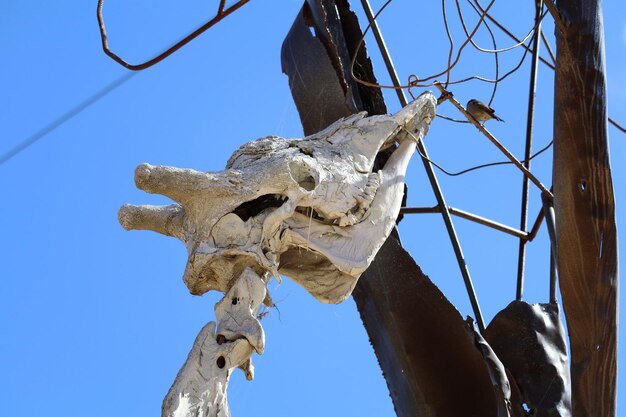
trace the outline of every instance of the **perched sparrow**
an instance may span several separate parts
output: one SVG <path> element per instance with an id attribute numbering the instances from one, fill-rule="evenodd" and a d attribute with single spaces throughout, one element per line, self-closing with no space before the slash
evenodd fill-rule
<path id="1" fill-rule="evenodd" d="M 466 109 L 476 120 L 480 122 L 484 122 L 490 119 L 495 119 L 499 121 L 504 122 L 504 120 L 497 116 L 494 110 L 481 101 L 474 99 L 470 99 L 467 104 Z"/>

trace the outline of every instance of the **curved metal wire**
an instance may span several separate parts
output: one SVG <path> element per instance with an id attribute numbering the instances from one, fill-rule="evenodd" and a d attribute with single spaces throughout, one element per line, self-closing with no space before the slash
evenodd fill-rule
<path id="1" fill-rule="evenodd" d="M 107 37 L 106 28 L 103 16 L 103 10 L 104 0 L 98 0 L 97 11 L 97 16 L 99 27 L 102 47 L 105 54 L 121 65 L 130 70 L 137 71 L 148 68 L 160 62 L 184 46 L 227 16 L 231 14 L 250 1 L 248 0 L 240 0 L 225 9 L 225 4 L 226 0 L 220 0 L 217 13 L 213 18 L 157 56 L 140 64 L 131 64 L 126 61 L 110 50 Z"/>

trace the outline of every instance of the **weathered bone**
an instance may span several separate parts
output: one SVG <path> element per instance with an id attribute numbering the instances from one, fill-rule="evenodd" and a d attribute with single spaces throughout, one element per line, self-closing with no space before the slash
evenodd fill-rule
<path id="1" fill-rule="evenodd" d="M 119 220 L 121 224 L 125 229 L 152 230 L 165 235 L 176 237 L 183 240 L 184 236 L 184 231 L 182 225 L 185 212 L 180 205 L 174 204 L 167 206 L 156 206 L 146 205 L 140 206 L 126 205 L 121 208 L 119 215 Z"/>
<path id="2" fill-rule="evenodd" d="M 257 317 L 260 306 L 265 298 L 266 292 L 265 282 L 250 269 L 246 269 L 227 293 L 215 306 L 215 311 L 218 322 L 218 334 L 229 340 L 237 340 L 243 338 L 256 350 L 258 354 L 262 354 L 265 346 L 265 338 L 263 329 Z"/>
<path id="3" fill-rule="evenodd" d="M 188 169 L 140 165 L 134 173 L 137 187 L 151 193 L 163 194 L 180 203 L 164 207 L 124 205 L 119 211 L 119 221 L 125 229 L 147 229 L 178 238 L 187 245 L 189 256 L 183 279 L 192 293 L 201 294 L 212 289 L 225 292 L 225 296 L 215 307 L 217 323 L 211 322 L 200 331 L 187 360 L 163 402 L 162 415 L 166 417 L 229 417 L 226 389 L 232 368 L 241 367 L 249 380 L 253 378 L 252 352 L 263 353 L 265 344 L 264 332 L 257 317 L 260 305 L 266 298 L 268 273 L 278 277 L 279 272 L 291 277 L 320 301 L 336 303 L 345 300 L 388 236 L 398 215 L 403 194 L 404 175 L 418 140 L 424 137 L 435 114 L 436 100 L 432 94 L 426 93 L 394 115 L 367 117 L 362 113 L 340 120 L 321 132 L 301 140 L 270 137 L 244 144 L 229 160 L 225 172 L 203 173 Z M 393 145 L 396 140 L 399 144 L 380 171 L 373 172 L 375 158 L 382 149 Z"/>
<path id="4" fill-rule="evenodd" d="M 266 293 L 265 282 L 250 269 L 246 269 L 234 283 L 233 287 L 227 292 L 222 300 L 216 304 L 217 330 L 215 321 L 208 323 L 200 332 L 195 341 L 187 360 L 179 372 L 163 402 L 162 417 L 228 417 L 227 387 L 230 376 L 234 368 L 241 367 L 249 380 L 253 379 L 253 366 L 250 358 L 254 350 L 261 354 L 264 348 L 264 332 L 256 316 Z"/>
<path id="5" fill-rule="evenodd" d="M 337 303 L 349 296 L 360 275 L 368 266 L 394 226 L 400 207 L 403 191 L 404 175 L 415 145 L 405 130 L 422 139 L 435 113 L 436 101 L 432 93 L 426 93 L 394 115 L 367 117 L 362 113 L 337 121 L 323 131 L 303 139 L 264 138 L 245 144 L 233 154 L 223 172 L 203 173 L 188 169 L 139 165 L 135 175 L 137 186 L 147 192 L 164 194 L 181 204 L 164 207 L 124 205 L 118 214 L 125 229 L 148 229 L 179 238 L 187 245 L 189 257 L 183 279 L 192 293 L 200 294 L 213 289 L 224 292 L 231 288 L 233 279 L 249 268 L 259 275 L 281 273 L 295 280 L 320 301 Z M 401 143 L 380 171 L 373 172 L 375 158 L 382 149 L 393 145 L 394 140 Z"/>

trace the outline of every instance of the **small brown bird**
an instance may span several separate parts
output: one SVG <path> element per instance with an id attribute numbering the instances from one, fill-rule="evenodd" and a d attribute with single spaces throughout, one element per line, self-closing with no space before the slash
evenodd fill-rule
<path id="1" fill-rule="evenodd" d="M 484 122 L 490 119 L 495 119 L 499 121 L 504 122 L 504 120 L 499 117 L 495 114 L 495 110 L 490 107 L 484 103 L 480 101 L 475 99 L 470 99 L 467 104 L 466 109 L 478 122 Z"/>

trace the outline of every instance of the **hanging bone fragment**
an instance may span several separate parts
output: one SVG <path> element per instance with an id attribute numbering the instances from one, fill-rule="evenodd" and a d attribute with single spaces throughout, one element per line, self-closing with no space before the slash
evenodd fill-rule
<path id="1" fill-rule="evenodd" d="M 180 239 L 188 248 L 188 259 L 183 279 L 192 294 L 200 295 L 210 290 L 227 291 L 247 267 L 260 276 L 284 274 L 297 282 L 321 302 L 339 303 L 349 296 L 359 277 L 367 268 L 392 229 L 400 209 L 405 173 L 415 147 L 414 138 L 424 137 L 435 114 L 436 100 L 431 93 L 425 93 L 394 115 L 368 117 L 361 113 L 339 120 L 321 132 L 302 139 L 264 138 L 245 144 L 231 156 L 224 171 L 210 172 L 143 164 L 136 169 L 135 180 L 138 188 L 170 197 L 177 203 L 167 206 L 123 206 L 119 213 L 119 221 L 125 229 L 147 229 Z M 395 145 L 399 144 L 382 169 L 374 171 L 374 163 L 379 151 Z"/>
<path id="2" fill-rule="evenodd" d="M 262 355 L 264 347 L 264 332 L 256 317 L 260 306 L 266 295 L 265 282 L 250 269 L 246 269 L 235 281 L 232 287 L 215 307 L 217 322 L 210 322 L 201 330 L 195 341 L 187 360 L 181 369 L 163 402 L 162 417 L 229 417 L 229 411 L 226 390 L 231 373 L 238 367 L 242 368 L 248 380 L 253 379 L 253 369 L 250 357 L 255 351 Z"/>

